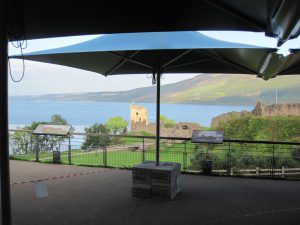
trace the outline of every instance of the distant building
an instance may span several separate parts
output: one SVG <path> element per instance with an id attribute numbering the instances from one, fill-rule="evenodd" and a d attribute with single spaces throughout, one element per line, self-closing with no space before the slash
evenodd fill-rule
<path id="1" fill-rule="evenodd" d="M 263 117 L 283 116 L 296 116 L 300 115 L 300 103 L 284 103 L 278 104 L 266 105 L 261 102 L 258 102 L 255 107 L 252 111 L 252 114 L 256 116 Z"/>
<path id="2" fill-rule="evenodd" d="M 148 109 L 140 105 L 136 105 L 132 102 L 130 105 L 130 128 L 131 132 L 135 132 L 144 131 L 151 134 L 155 135 L 156 133 L 156 123 L 149 123 L 148 120 Z M 161 136 L 168 137 L 191 137 L 192 135 L 193 130 L 197 130 L 201 128 L 200 127 L 199 124 L 194 123 L 190 122 L 181 122 L 177 123 L 172 127 L 165 127 L 163 123 L 161 121 L 160 126 L 161 127 L 160 132 Z"/>
<path id="3" fill-rule="evenodd" d="M 144 107 L 140 105 L 135 105 L 133 101 L 130 105 L 130 121 L 131 125 L 137 123 L 141 123 L 145 125 L 148 125 L 148 112 L 147 108 Z"/>
<path id="4" fill-rule="evenodd" d="M 240 118 L 244 117 L 248 115 L 253 115 L 257 117 L 264 117 L 285 116 L 299 116 L 300 114 L 300 103 L 284 103 L 268 105 L 261 103 L 263 102 L 258 102 L 255 107 L 252 111 L 232 112 L 225 113 L 220 115 L 213 118 L 211 122 L 211 127 L 214 128 L 219 128 L 220 124 L 224 122 L 225 122 L 231 118 Z"/>

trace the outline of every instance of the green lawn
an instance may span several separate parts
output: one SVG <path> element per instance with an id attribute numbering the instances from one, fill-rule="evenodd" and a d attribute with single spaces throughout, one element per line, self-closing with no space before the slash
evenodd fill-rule
<path id="1" fill-rule="evenodd" d="M 116 151 L 114 152 L 107 152 L 106 159 L 106 166 L 117 167 L 131 167 L 138 164 L 142 162 L 143 157 L 143 153 L 140 151 Z M 105 161 L 103 158 L 103 152 L 90 152 L 83 154 L 77 154 L 79 155 L 73 154 L 72 157 L 72 164 L 79 165 L 87 165 L 104 166 Z M 173 153 L 167 152 L 160 152 L 160 161 L 173 162 L 183 163 L 183 156 L 182 152 L 177 152 Z M 155 151 L 149 150 L 144 153 L 145 160 L 155 160 Z M 67 163 L 67 156 L 65 160 L 62 156 L 62 161 Z"/>
<path id="2" fill-rule="evenodd" d="M 219 164 L 219 167 L 225 168 L 229 159 L 228 156 L 228 144 L 210 146 L 208 145 L 200 145 L 198 149 L 203 153 L 196 155 L 195 152 L 195 144 L 188 142 L 184 143 L 174 143 L 172 144 L 162 143 L 160 147 L 160 162 L 176 162 L 182 164 L 182 170 L 185 165 L 189 169 L 194 159 L 198 157 L 198 162 L 201 162 L 201 160 L 210 158 L 214 159 L 215 165 Z M 71 163 L 75 165 L 100 166 L 119 167 L 131 167 L 140 163 L 144 160 L 151 160 L 155 161 L 155 155 L 156 155 L 154 142 L 151 146 L 146 149 L 144 154 L 139 150 L 134 151 L 130 150 L 106 151 L 106 159 L 104 159 L 103 150 L 87 152 L 83 152 L 82 150 L 72 150 L 72 159 Z M 232 163 L 243 164 L 248 164 L 254 167 L 258 164 L 263 164 L 259 161 L 267 161 L 272 155 L 273 148 L 272 145 L 261 145 L 239 144 L 231 143 L 230 149 Z M 280 156 L 280 160 L 291 157 L 291 149 L 284 146 L 276 146 L 274 156 Z M 35 161 L 35 154 L 28 154 L 26 155 L 14 155 L 12 159 Z M 48 163 L 52 163 L 52 153 L 40 153 L 40 162 Z M 61 159 L 62 163 L 67 164 L 69 163 L 68 158 L 68 152 L 66 151 L 61 153 Z"/>
<path id="3" fill-rule="evenodd" d="M 143 153 L 140 151 L 134 151 L 127 150 L 123 151 L 107 151 L 106 156 L 106 165 L 113 167 L 131 167 L 138 164 L 142 162 L 143 158 Z M 83 152 L 79 150 L 72 150 L 72 164 L 77 165 L 102 166 L 104 166 L 105 161 L 103 157 L 103 152 Z M 183 163 L 183 155 L 182 151 L 171 151 L 170 148 L 162 147 L 160 154 L 160 161 L 173 162 Z M 35 161 L 35 154 L 30 154 L 26 155 L 15 155 L 11 158 L 22 160 Z M 44 153 L 40 155 L 40 162 L 51 163 L 52 161 L 52 153 Z M 147 150 L 144 154 L 144 160 L 155 160 L 155 150 Z M 63 164 L 68 164 L 68 152 L 61 152 L 61 160 Z"/>

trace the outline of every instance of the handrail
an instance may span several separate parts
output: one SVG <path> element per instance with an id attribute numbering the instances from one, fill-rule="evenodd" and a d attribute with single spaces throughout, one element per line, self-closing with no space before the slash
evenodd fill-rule
<path id="1" fill-rule="evenodd" d="M 231 139 L 223 139 L 223 142 L 238 143 L 242 143 L 261 144 L 272 144 L 279 145 L 277 144 L 290 145 L 300 145 L 300 142 L 282 141 L 267 141 L 261 140 L 263 141 L 255 140 L 251 140 Z M 72 135 L 89 135 L 93 136 L 118 137 L 139 138 L 154 139 L 157 137 L 153 136 L 135 135 L 127 135 L 121 134 L 123 135 L 111 135 L 95 133 L 73 132 Z M 191 139 L 192 138 L 180 137 L 163 137 L 163 136 L 159 138 L 161 139 L 176 140 L 181 140 L 190 141 Z M 8 131 L 17 132 L 15 131 L 22 132 L 34 132 L 31 130 L 11 129 Z"/>

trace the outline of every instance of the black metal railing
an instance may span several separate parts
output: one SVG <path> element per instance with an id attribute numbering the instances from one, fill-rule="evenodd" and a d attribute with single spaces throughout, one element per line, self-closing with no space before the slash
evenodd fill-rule
<path id="1" fill-rule="evenodd" d="M 181 163 L 182 172 L 207 173 L 215 175 L 238 176 L 269 177 L 291 178 L 300 179 L 300 142 L 268 141 L 236 140 L 225 139 L 223 144 L 205 144 L 191 143 L 190 138 L 167 137 L 161 137 L 160 144 L 160 161 Z M 66 164 L 109 167 L 130 168 L 146 160 L 150 160 L 155 161 L 155 151 L 156 145 L 154 136 L 101 135 L 97 134 L 76 133 L 72 134 L 70 144 L 68 138 L 58 141 L 54 139 L 34 136 L 31 131 L 10 130 L 10 148 L 11 158 L 14 159 L 53 163 L 53 152 L 59 149 L 60 162 Z M 90 143 L 87 143 L 89 135 L 94 137 Z"/>

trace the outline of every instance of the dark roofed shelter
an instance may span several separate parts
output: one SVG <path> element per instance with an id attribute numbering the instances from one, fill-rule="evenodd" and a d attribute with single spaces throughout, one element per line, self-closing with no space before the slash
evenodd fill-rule
<path id="1" fill-rule="evenodd" d="M 55 64 L 72 67 L 98 73 L 105 76 L 125 74 L 152 74 L 154 70 L 161 69 L 165 73 L 221 73 L 250 74 L 257 75 L 265 79 L 269 79 L 274 74 L 268 74 L 268 70 L 262 69 L 265 62 L 269 55 L 276 55 L 277 48 L 265 48 L 251 45 L 241 44 L 218 40 L 204 35 L 197 32 L 148 32 L 145 33 L 105 34 L 94 39 L 70 46 L 10 56 L 10 58 L 23 59 Z"/>
<path id="2" fill-rule="evenodd" d="M 33 131 L 33 134 L 38 135 L 48 135 L 61 136 L 65 136 L 70 135 L 70 132 L 72 128 L 72 126 L 68 125 L 55 125 L 43 124 L 39 124 L 37 128 Z"/>
<path id="3" fill-rule="evenodd" d="M 8 80 L 7 71 L 8 41 L 41 38 L 47 38 L 72 35 L 80 35 L 100 33 L 108 33 L 148 31 L 219 30 L 234 30 L 261 31 L 270 36 L 278 37 L 278 45 L 289 39 L 297 37 L 299 33 L 299 15 L 300 1 L 262 0 L 245 0 L 242 5 L 239 0 L 220 0 L 216 1 L 202 0 L 187 4 L 177 3 L 173 1 L 167 1 L 150 4 L 137 10 L 138 5 L 129 1 L 121 1 L 117 4 L 113 1 L 101 1 L 101 7 L 98 7 L 99 2 L 72 2 L 65 0 L 38 1 L 24 0 L 20 1 L 4 0 L 0 3 L 0 72 L 0 106 L 2 110 L 0 117 L 0 163 L 2 223 L 10 225 L 11 221 L 10 190 L 8 136 Z M 172 3 L 172 11 L 170 9 Z"/>
<path id="4" fill-rule="evenodd" d="M 62 136 L 67 137 L 69 142 L 68 149 L 68 160 L 70 165 L 71 163 L 71 140 L 72 126 L 68 125 L 59 125 L 43 124 L 39 124 L 38 126 L 33 132 L 34 135 L 40 135 L 45 136 L 43 135 L 56 136 Z M 58 163 L 60 163 L 60 154 L 59 149 L 55 151 L 53 151 L 53 162 Z M 37 149 L 36 152 L 36 161 L 39 161 L 39 150 L 41 149 Z"/>

